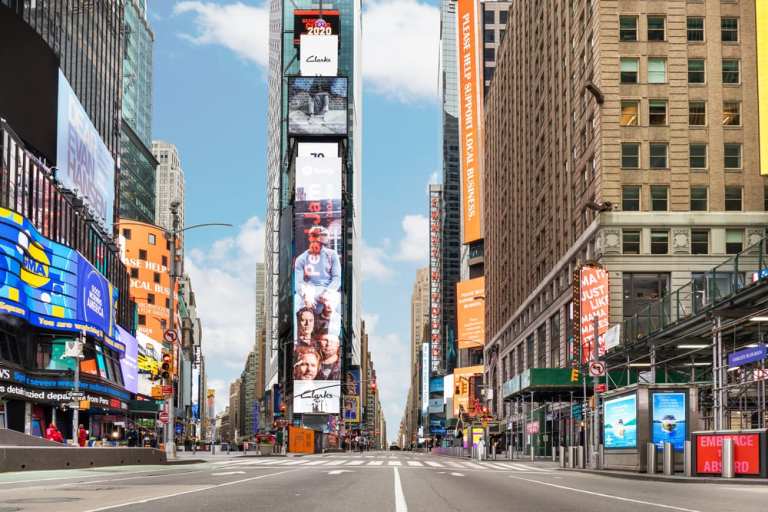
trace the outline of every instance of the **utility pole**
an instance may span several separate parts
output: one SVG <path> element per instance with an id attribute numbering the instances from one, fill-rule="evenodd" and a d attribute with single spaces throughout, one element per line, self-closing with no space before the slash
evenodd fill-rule
<path id="1" fill-rule="evenodd" d="M 175 332 L 175 290 L 176 276 L 176 246 L 180 220 L 178 210 L 180 203 L 174 200 L 170 205 L 172 217 L 172 228 L 170 232 L 170 263 L 169 276 L 170 280 L 169 301 L 169 320 L 168 329 Z M 169 375 L 169 382 L 171 389 L 171 393 L 166 402 L 166 406 L 168 414 L 168 422 L 165 429 L 165 450 L 167 459 L 175 459 L 176 455 L 176 450 L 174 437 L 175 425 L 175 421 L 174 402 L 175 398 L 174 387 L 174 375 L 176 366 L 176 360 L 172 365 L 173 372 Z M 173 361 L 175 358 L 176 340 L 171 342 L 171 355 Z M 178 341 L 178 336 L 174 338 Z"/>
<path id="2" fill-rule="evenodd" d="M 82 357 L 83 348 L 85 341 L 85 335 L 81 332 L 76 343 L 77 343 L 80 348 L 75 348 L 69 356 L 74 359 L 74 367 L 73 392 L 76 398 L 78 397 L 80 388 L 80 360 Z M 79 426 L 79 403 L 77 407 L 73 407 L 72 433 L 73 443 L 74 446 L 79 446 L 78 434 Z M 74 402 L 80 400 L 71 400 Z"/>
<path id="3" fill-rule="evenodd" d="M 593 376 L 593 393 L 594 407 L 592 411 L 592 440 L 592 467 L 598 470 L 600 462 L 598 461 L 599 453 L 599 448 L 598 450 L 600 436 L 599 433 L 599 415 L 598 394 L 599 376 Z M 597 314 L 595 314 L 594 323 L 593 350 L 593 358 L 594 362 L 599 362 L 599 319 Z"/>

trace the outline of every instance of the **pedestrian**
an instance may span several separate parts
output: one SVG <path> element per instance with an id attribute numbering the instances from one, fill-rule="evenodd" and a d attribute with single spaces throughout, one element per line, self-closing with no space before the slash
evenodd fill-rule
<path id="1" fill-rule="evenodd" d="M 88 431 L 84 428 L 83 424 L 80 424 L 79 426 L 77 435 L 78 443 L 80 447 L 85 447 L 87 443 L 88 435 Z"/>
<path id="2" fill-rule="evenodd" d="M 60 443 L 64 442 L 63 438 L 61 434 L 56 427 L 55 423 L 51 423 L 46 430 L 46 434 L 45 436 L 48 440 Z"/>

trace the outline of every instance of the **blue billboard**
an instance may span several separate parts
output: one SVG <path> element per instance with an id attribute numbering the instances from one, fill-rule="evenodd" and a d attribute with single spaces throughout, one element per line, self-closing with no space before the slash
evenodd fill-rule
<path id="1" fill-rule="evenodd" d="M 637 399 L 636 394 L 632 394 L 610 399 L 604 401 L 604 417 L 603 421 L 604 435 L 604 445 L 606 449 L 625 448 L 637 448 Z"/>
<path id="2" fill-rule="evenodd" d="M 41 235 L 29 220 L 19 214 L 4 208 L 0 208 L 0 311 L 22 318 L 32 324 L 45 329 L 87 333 L 104 340 L 107 346 L 122 353 L 126 348 L 115 335 L 115 309 L 119 291 L 81 255 L 73 249 L 51 241 Z"/>
<path id="3" fill-rule="evenodd" d="M 430 379 L 429 388 L 429 393 L 444 393 L 444 377 L 435 377 Z"/>
<path id="4" fill-rule="evenodd" d="M 112 234 L 113 222 L 115 163 L 109 151 L 61 70 L 59 70 L 58 85 L 57 141 L 56 159 L 57 178 L 65 188 L 78 192 L 102 223 L 108 232 Z"/>
<path id="5" fill-rule="evenodd" d="M 687 436 L 686 407 L 686 392 L 653 392 L 652 397 L 652 442 L 662 449 L 665 442 L 670 442 L 674 450 L 680 452 L 684 451 L 684 444 Z"/>

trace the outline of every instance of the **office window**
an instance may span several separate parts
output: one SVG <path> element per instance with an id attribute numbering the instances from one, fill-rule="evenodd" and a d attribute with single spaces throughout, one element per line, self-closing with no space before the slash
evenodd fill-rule
<path id="1" fill-rule="evenodd" d="M 740 113 L 740 102 L 729 102 L 723 102 L 723 109 L 722 122 L 723 126 L 741 126 Z"/>
<path id="2" fill-rule="evenodd" d="M 142 260 L 146 261 L 147 259 L 147 251 L 143 249 L 140 249 L 139 252 L 139 259 Z"/>
<path id="3" fill-rule="evenodd" d="M 653 84 L 661 84 L 667 82 L 666 69 L 667 60 L 664 58 L 653 57 L 648 59 L 648 83 Z"/>
<path id="4" fill-rule="evenodd" d="M 668 147 L 667 143 L 649 143 L 650 167 L 656 169 L 665 169 L 668 167 L 667 163 Z"/>
<path id="5" fill-rule="evenodd" d="M 639 59 L 635 58 L 620 58 L 620 79 L 621 83 L 638 83 L 639 69 Z"/>
<path id="6" fill-rule="evenodd" d="M 147 296 L 147 300 L 148 304 L 155 304 L 155 296 L 153 293 L 149 293 Z"/>
<path id="7" fill-rule="evenodd" d="M 493 10 L 485 10 L 483 14 L 484 14 L 484 23 L 487 24 L 494 24 L 495 22 L 495 11 Z"/>
<path id="8" fill-rule="evenodd" d="M 623 230 L 622 235 L 622 249 L 624 254 L 640 254 L 640 230 Z"/>
<path id="9" fill-rule="evenodd" d="M 701 255 L 702 254 L 709 254 L 709 230 L 691 230 L 691 254 Z"/>
<path id="10" fill-rule="evenodd" d="M 738 18 L 729 18 L 725 17 L 721 19 L 721 38 L 722 42 L 738 42 L 739 38 L 738 22 Z"/>
<path id="11" fill-rule="evenodd" d="M 635 16 L 620 16 L 620 41 L 637 41 L 638 25 L 638 18 Z"/>
<path id="12" fill-rule="evenodd" d="M 624 186 L 622 189 L 622 211 L 640 211 L 640 195 L 641 187 L 633 185 L 631 186 Z"/>
<path id="13" fill-rule="evenodd" d="M 665 41 L 665 16 L 647 16 L 648 30 L 648 41 Z"/>
<path id="14" fill-rule="evenodd" d="M 154 283 L 160 283 L 160 275 L 158 272 L 154 272 L 153 275 L 153 279 Z"/>
<path id="15" fill-rule="evenodd" d="M 156 236 L 157 235 L 149 233 L 151 234 L 148 234 L 148 243 L 151 245 L 156 245 Z"/>
<path id="16" fill-rule="evenodd" d="M 649 125 L 654 126 L 663 126 L 667 125 L 667 100 L 661 99 L 651 99 L 649 102 Z"/>
<path id="17" fill-rule="evenodd" d="M 139 272 L 138 268 L 131 268 L 130 271 L 130 277 L 136 279 L 139 277 Z"/>
<path id="18" fill-rule="evenodd" d="M 127 229 L 127 228 L 122 230 L 123 236 L 126 240 L 130 240 L 132 235 L 132 233 L 131 229 Z"/>
<path id="19" fill-rule="evenodd" d="M 705 187 L 691 187 L 690 192 L 690 211 L 708 211 L 708 189 Z"/>
<path id="20" fill-rule="evenodd" d="M 164 255 L 161 258 L 162 266 L 167 267 L 168 265 L 168 257 Z"/>
<path id="21" fill-rule="evenodd" d="M 651 199 L 651 211 L 668 211 L 668 187 L 661 185 L 653 185 L 650 187 Z"/>
<path id="22" fill-rule="evenodd" d="M 689 126 L 706 126 L 706 103 L 703 101 L 689 101 Z"/>
<path id="23" fill-rule="evenodd" d="M 725 186 L 725 211 L 742 211 L 742 188 L 738 186 Z"/>
<path id="24" fill-rule="evenodd" d="M 637 126 L 639 123 L 639 100 L 621 100 L 621 111 L 620 126 Z"/>
<path id="25" fill-rule="evenodd" d="M 138 321 L 139 325 L 146 325 L 146 317 L 147 316 L 139 314 L 141 315 L 138 315 Z"/>
<path id="26" fill-rule="evenodd" d="M 484 51 L 484 60 L 487 62 L 493 62 L 495 59 L 495 49 L 493 48 L 485 48 Z"/>
<path id="27" fill-rule="evenodd" d="M 740 59 L 722 59 L 722 82 L 725 84 L 740 84 Z"/>
<path id="28" fill-rule="evenodd" d="M 742 147 L 740 143 L 724 143 L 724 168 L 729 169 L 741 169 L 741 161 Z"/>
<path id="29" fill-rule="evenodd" d="M 500 19 L 499 20 L 499 24 L 506 25 L 508 21 L 508 11 L 504 10 L 499 12 Z"/>
<path id="30" fill-rule="evenodd" d="M 668 254 L 669 250 L 669 230 L 651 230 L 651 254 L 655 254 L 657 255 L 664 254 Z"/>
<path id="31" fill-rule="evenodd" d="M 704 17 L 687 17 L 687 40 L 690 42 L 700 42 L 704 41 Z"/>
<path id="32" fill-rule="evenodd" d="M 622 154 L 621 156 L 622 168 L 630 168 L 635 169 L 640 167 L 640 143 L 622 143 L 621 148 Z"/>
<path id="33" fill-rule="evenodd" d="M 704 59 L 688 59 L 688 82 L 691 84 L 701 84 L 705 83 L 705 63 Z"/>
<path id="34" fill-rule="evenodd" d="M 693 169 L 707 169 L 707 144 L 703 143 L 693 143 L 689 145 L 689 166 Z"/>
<path id="35" fill-rule="evenodd" d="M 726 254 L 737 254 L 741 252 L 743 247 L 743 240 L 744 234 L 743 230 L 731 229 L 726 229 Z"/>
<path id="36" fill-rule="evenodd" d="M 669 293 L 670 283 L 670 275 L 659 273 L 641 273 L 623 272 L 622 278 L 623 298 L 623 315 L 625 319 L 633 316 L 643 311 L 644 321 L 638 326 L 641 330 L 659 326 L 659 316 L 663 311 L 659 308 L 647 308 L 648 305 Z"/>
<path id="37" fill-rule="evenodd" d="M 484 42 L 489 43 L 493 43 L 495 40 L 494 30 L 492 29 L 485 29 L 484 32 Z"/>

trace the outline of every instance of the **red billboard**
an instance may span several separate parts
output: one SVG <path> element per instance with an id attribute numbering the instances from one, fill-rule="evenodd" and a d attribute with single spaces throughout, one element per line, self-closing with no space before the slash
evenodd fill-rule
<path id="1" fill-rule="evenodd" d="M 595 319 L 598 323 L 599 355 L 605 355 L 605 334 L 609 327 L 609 309 L 610 301 L 608 272 L 603 268 L 595 266 L 585 266 L 580 269 L 578 282 L 579 292 L 579 323 L 582 351 L 582 362 L 588 362 L 592 356 L 593 342 L 595 335 Z"/>
<path id="2" fill-rule="evenodd" d="M 432 185 L 430 189 L 430 253 L 429 257 L 430 265 L 430 362 L 430 369 L 432 373 L 438 373 L 442 366 L 442 269 L 442 191 L 440 187 Z"/>
<path id="3" fill-rule="evenodd" d="M 733 434 L 716 434 L 695 434 L 696 472 L 702 474 L 722 474 L 722 447 L 725 439 L 733 439 L 734 447 L 734 466 L 735 474 L 752 475 L 759 475 L 761 471 L 761 446 L 759 433 Z"/>

